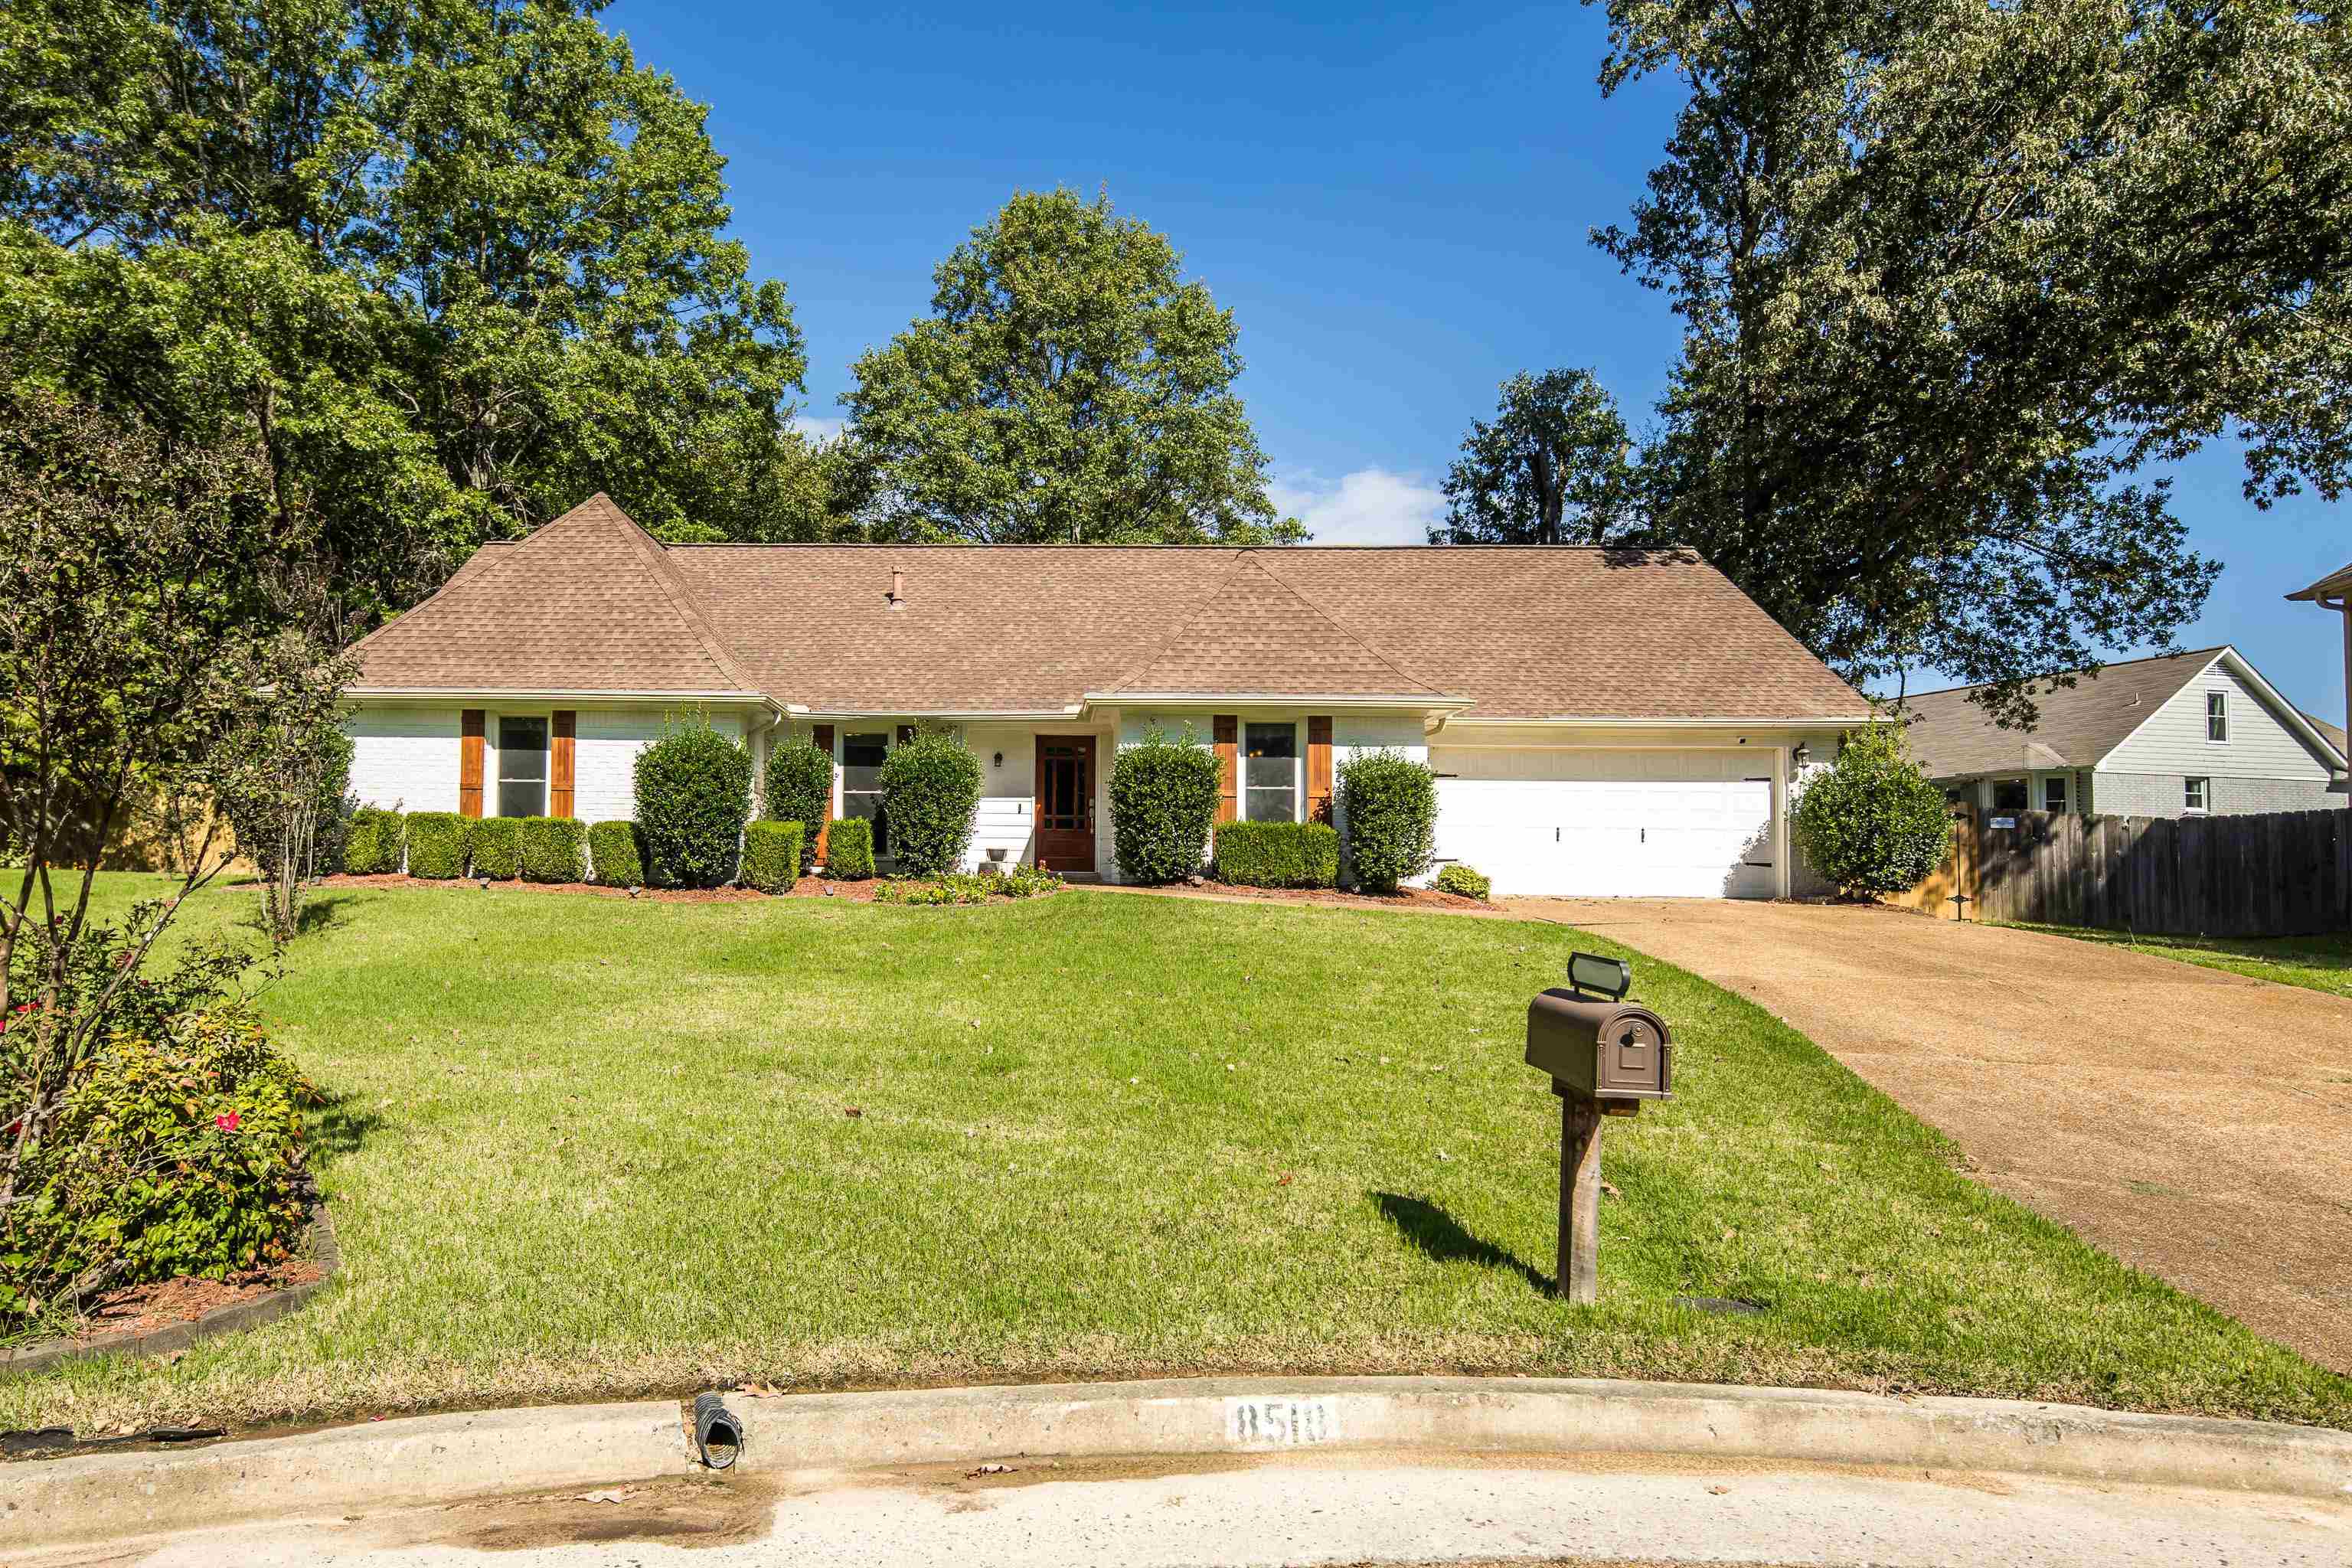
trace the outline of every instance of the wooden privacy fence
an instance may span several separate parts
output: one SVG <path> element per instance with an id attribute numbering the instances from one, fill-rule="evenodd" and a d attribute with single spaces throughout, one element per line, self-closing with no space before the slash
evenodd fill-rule
<path id="1" fill-rule="evenodd" d="M 1963 805 L 1955 809 L 1953 852 L 1938 872 L 1900 901 L 1952 919 L 1954 891 L 1967 895 L 1966 919 L 2089 926 L 2154 933 L 2242 937 L 2307 934 L 2352 929 L 2352 814 L 2342 809 L 2176 819 L 2018 812 L 1985 813 Z"/>

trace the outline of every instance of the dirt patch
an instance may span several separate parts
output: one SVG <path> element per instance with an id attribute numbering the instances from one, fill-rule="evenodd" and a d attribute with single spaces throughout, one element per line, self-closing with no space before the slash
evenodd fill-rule
<path id="1" fill-rule="evenodd" d="M 489 1552 L 526 1551 L 569 1545 L 648 1542 L 689 1549 L 739 1544 L 761 1538 L 771 1527 L 777 1499 L 775 1489 L 748 1477 L 730 1479 L 696 1475 L 455 1505 L 421 1519 L 400 1519 L 369 1533 L 379 1547 L 435 1545 Z"/>
<path id="2" fill-rule="evenodd" d="M 1512 912 L 1581 927 L 1690 971 L 1761 1004 L 1963 1147 L 1972 1176 L 2058 1220 L 2127 1263 L 2166 1279 L 2325 1365 L 2352 1373 L 2352 1000 L 2061 936 L 1941 921 L 1884 907 L 1661 900 L 1517 900 Z"/>

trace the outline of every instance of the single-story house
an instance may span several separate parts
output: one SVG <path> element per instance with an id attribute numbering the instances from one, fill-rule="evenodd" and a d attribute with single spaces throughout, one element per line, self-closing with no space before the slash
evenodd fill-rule
<path id="1" fill-rule="evenodd" d="M 2294 708 L 2234 648 L 2226 646 L 2110 665 L 2073 685 L 2035 690 L 2039 718 L 2033 729 L 2002 728 L 1969 697 L 1980 688 L 1966 687 L 1908 696 L 1904 702 L 1912 750 L 1928 775 L 1959 798 L 1990 811 L 2025 810 L 2168 817 L 2342 808 L 2347 760 L 2341 741 Z"/>
<path id="2" fill-rule="evenodd" d="M 1440 775 L 1439 860 L 1471 863 L 1507 893 L 1770 897 L 1820 889 L 1792 860 L 1785 807 L 1802 768 L 1825 766 L 1843 730 L 1870 718 L 1868 703 L 1695 552 L 1604 549 L 662 544 L 601 494 L 519 541 L 484 546 L 437 593 L 357 643 L 352 786 L 364 802 L 408 811 L 631 818 L 634 756 L 674 712 L 698 709 L 763 761 L 780 737 L 808 736 L 836 758 L 835 816 L 873 816 L 886 749 L 921 724 L 953 726 L 982 763 L 984 784 L 971 851 L 1116 879 L 1108 777 L 1116 752 L 1152 731 L 1196 734 L 1223 763 L 1223 818 L 1307 820 L 1329 814 L 1337 773 L 1353 752 L 1386 747 L 1427 761 Z"/>

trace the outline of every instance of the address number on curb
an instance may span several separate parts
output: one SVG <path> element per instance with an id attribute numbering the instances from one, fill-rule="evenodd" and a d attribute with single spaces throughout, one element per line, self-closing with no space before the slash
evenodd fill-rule
<path id="1" fill-rule="evenodd" d="M 1331 1442 L 1339 1436 L 1335 1400 L 1329 1397 L 1306 1399 L 1232 1397 L 1224 1400 L 1228 1441 L 1238 1446 L 1265 1447 L 1307 1446 Z"/>

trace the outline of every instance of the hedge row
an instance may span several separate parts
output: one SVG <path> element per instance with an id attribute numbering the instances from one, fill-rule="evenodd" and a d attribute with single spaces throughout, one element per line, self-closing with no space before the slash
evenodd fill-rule
<path id="1" fill-rule="evenodd" d="M 521 879 L 542 883 L 576 883 L 589 879 L 589 856 L 594 855 L 598 882 L 616 886 L 639 886 L 644 879 L 634 823 L 584 824 L 576 819 L 547 817 L 474 819 L 446 812 L 399 813 L 370 805 L 355 812 L 344 856 L 345 869 L 352 875 L 408 874 L 422 879 L 449 879 L 466 876 L 499 880 Z"/>
<path id="2" fill-rule="evenodd" d="M 1339 868 L 1339 835 L 1334 827 L 1322 823 L 1236 821 L 1220 825 L 1214 829 L 1213 874 L 1219 880 L 1237 885 L 1274 888 L 1330 888 L 1337 885 Z"/>

